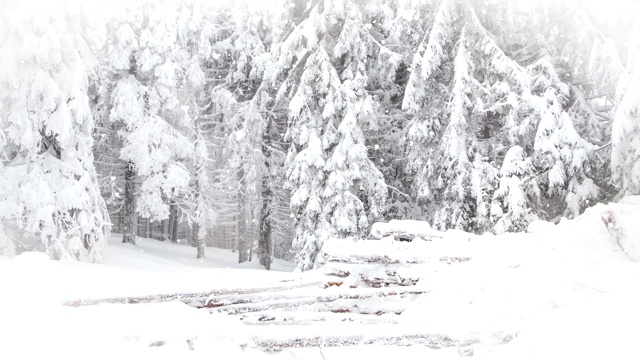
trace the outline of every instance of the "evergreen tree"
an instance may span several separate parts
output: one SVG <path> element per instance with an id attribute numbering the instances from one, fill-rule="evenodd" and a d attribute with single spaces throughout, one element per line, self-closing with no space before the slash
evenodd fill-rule
<path id="1" fill-rule="evenodd" d="M 437 156 L 438 139 L 442 134 L 447 118 L 448 85 L 452 78 L 453 70 L 450 65 L 455 54 L 454 49 L 456 33 L 454 25 L 459 17 L 455 2 L 443 0 L 437 8 L 431 29 L 419 46 L 412 62 L 411 71 L 404 95 L 402 107 L 412 118 L 408 123 L 406 136 L 408 161 L 407 166 L 409 171 L 415 174 L 413 186 L 413 195 L 422 202 L 433 202 L 435 194 L 431 191 L 435 184 L 435 173 L 434 166 L 438 163 Z M 432 214 L 432 209 L 427 211 Z"/>
<path id="2" fill-rule="evenodd" d="M 560 215 L 575 216 L 592 200 L 599 196 L 599 190 L 592 179 L 592 166 L 597 168 L 602 158 L 585 138 L 599 144 L 606 135 L 593 103 L 586 99 L 581 89 L 561 79 L 554 66 L 545 57 L 545 42 L 539 38 L 532 44 L 527 44 L 529 31 L 521 29 L 530 19 L 536 29 L 544 29 L 544 17 L 548 10 L 540 7 L 541 14 L 527 15 L 516 2 L 486 2 L 481 4 L 443 1 L 438 8 L 431 31 L 417 51 L 405 92 L 403 108 L 411 118 L 407 136 L 408 167 L 414 174 L 414 195 L 423 201 L 426 213 L 436 227 L 443 229 L 453 227 L 480 232 L 491 229 L 500 232 L 522 229 L 535 215 L 550 219 Z M 531 164 L 522 167 L 522 172 L 513 173 L 506 161 Z M 538 194 L 544 195 L 544 206 L 536 206 Z M 520 64 L 511 56 L 531 65 L 527 67 Z M 505 13 L 505 18 L 495 18 L 495 13 Z M 520 203 L 524 209 L 508 209 Z M 512 37 L 512 30 L 519 29 L 520 33 Z M 451 46 L 455 41 L 458 45 L 454 52 Z"/>
<path id="3" fill-rule="evenodd" d="M 282 71 L 296 62 L 301 68 L 301 76 L 284 80 L 281 89 L 292 95 L 289 105 L 290 119 L 287 137 L 292 143 L 286 164 L 288 183 L 293 190 L 291 202 L 295 214 L 296 232 L 293 244 L 299 269 L 307 270 L 311 268 L 324 241 L 330 237 L 363 237 L 371 219 L 380 216 L 387 190 L 382 175 L 368 157 L 362 126 L 377 127 L 376 123 L 370 117 L 377 105 L 367 89 L 366 61 L 372 41 L 362 33 L 363 16 L 359 4 L 328 1 L 321 1 L 310 8 L 308 17 L 295 27 L 277 50 L 288 61 L 276 65 Z M 302 57 L 296 60 L 294 55 L 302 53 Z M 289 89 L 293 84 L 295 91 Z"/>
<path id="4" fill-rule="evenodd" d="M 0 232 L 0 249 L 12 254 L 17 237 L 30 249 L 42 249 L 53 257 L 98 260 L 110 217 L 125 242 L 135 243 L 135 237 L 187 238 L 203 258 L 206 243 L 236 250 L 241 263 L 256 255 L 268 270 L 274 257 L 294 258 L 301 270 L 309 270 L 327 238 L 364 238 L 373 220 L 400 218 L 425 219 L 439 229 L 457 228 L 477 232 L 521 231 L 534 219 L 558 220 L 561 216 L 574 217 L 593 201 L 612 198 L 616 186 L 619 196 L 638 193 L 638 63 L 637 28 L 630 33 L 634 11 L 620 12 L 618 22 L 594 11 L 592 4 L 573 0 L 557 4 L 552 2 L 441 0 L 290 0 L 276 11 L 245 2 L 212 5 L 191 1 L 146 1 L 135 3 L 117 1 L 102 27 L 79 6 L 47 6 L 30 13 L 25 5 L 5 0 L 0 25 L 0 190 Z"/>
<path id="5" fill-rule="evenodd" d="M 410 194 L 411 190 L 412 176 L 407 170 L 404 135 L 408 121 L 407 115 L 402 109 L 403 95 L 409 80 L 409 68 L 414 57 L 414 49 L 419 46 L 428 23 L 423 19 L 430 14 L 432 4 L 427 1 L 408 0 L 391 2 L 383 1 L 369 1 L 363 13 L 366 23 L 370 24 L 369 33 L 372 42 L 369 52 L 367 64 L 368 89 L 373 98 L 378 104 L 372 117 L 376 118 L 376 128 L 367 127 L 363 128 L 366 144 L 370 151 L 371 159 L 383 175 L 390 191 L 382 216 L 385 220 L 398 219 L 421 219 L 421 209 Z"/>
<path id="6" fill-rule="evenodd" d="M 569 217 L 577 216 L 590 200 L 595 199 L 598 195 L 599 189 L 587 175 L 589 164 L 589 155 L 593 149 L 593 145 L 582 139 L 575 129 L 572 120 L 563 107 L 569 97 L 569 87 L 565 84 L 561 83 L 551 64 L 542 59 L 531 68 L 534 73 L 534 84 L 533 89 L 540 97 L 540 105 L 541 117 L 537 129 L 534 145 L 533 163 L 537 171 L 544 173 L 538 182 L 543 193 L 551 202 L 544 205 L 549 209 L 542 210 L 556 215 L 563 214 Z M 558 204 L 556 200 L 565 200 Z"/>
<path id="7" fill-rule="evenodd" d="M 185 70 L 180 67 L 185 52 L 178 51 L 179 42 L 177 17 L 178 9 L 167 11 L 167 7 L 176 5 L 168 2 L 159 4 L 146 3 L 123 6 L 116 13 L 110 25 L 112 38 L 109 61 L 111 75 L 109 81 L 115 84 L 109 98 L 110 107 L 109 120 L 122 140 L 120 155 L 125 164 L 124 178 L 123 233 L 123 242 L 135 243 L 139 215 L 148 220 L 164 220 L 170 218 L 171 237 L 173 241 L 177 240 L 179 201 L 187 195 L 191 177 L 188 162 L 193 153 L 193 144 L 188 135 L 188 130 L 191 126 L 179 99 L 179 89 L 183 88 Z"/>
<path id="8" fill-rule="evenodd" d="M 627 66 L 618 87 L 619 104 L 616 110 L 612 133 L 612 140 L 613 144 L 611 165 L 612 179 L 619 189 L 619 196 L 640 194 L 640 84 L 640 49 L 636 36 L 640 36 L 640 22 L 637 22 L 633 31 L 634 35 L 629 43 Z"/>
<path id="9" fill-rule="evenodd" d="M 272 137 L 279 135 L 270 133 L 272 95 L 273 89 L 263 80 L 265 71 L 272 66 L 268 50 L 271 40 L 271 29 L 267 20 L 269 15 L 244 4 L 242 13 L 221 7 L 218 14 L 223 21 L 216 22 L 216 32 L 212 40 L 213 60 L 209 69 L 220 80 L 210 83 L 213 102 L 211 111 L 219 120 L 212 128 L 212 145 L 222 157 L 215 166 L 215 176 L 218 189 L 215 196 L 226 201 L 218 208 L 220 228 L 230 227 L 229 232 L 233 234 L 233 248 L 238 250 L 239 262 L 250 261 L 257 242 L 260 260 L 265 267 L 269 267 L 272 251 L 270 228 L 272 208 L 278 202 L 274 190 L 277 186 L 269 181 L 273 158 L 266 152 L 271 151 Z"/>
<path id="10" fill-rule="evenodd" d="M 95 62 L 91 52 L 95 34 L 88 25 L 92 21 L 84 8 L 67 4 L 41 4 L 36 8 L 29 2 L 8 1 L 3 3 L 0 15 L 0 58 L 4 68 L 0 72 L 0 146 L 2 157 L 0 163 L 0 226 L 9 237 L 0 236 L 0 249 L 6 254 L 28 250 L 41 250 L 56 259 L 74 258 L 89 261 L 100 261 L 102 250 L 107 240 L 109 218 L 99 191 L 92 153 L 94 123 L 89 106 L 88 89 L 88 77 Z"/>
<path id="11" fill-rule="evenodd" d="M 500 234 L 509 231 L 523 231 L 532 219 L 534 219 L 529 201 L 529 198 L 533 195 L 539 197 L 537 184 L 535 182 L 535 178 L 530 178 L 534 170 L 531 163 L 531 159 L 526 157 L 524 150 L 519 146 L 515 146 L 510 148 L 506 155 L 500 171 L 500 179 L 499 185 L 495 191 L 493 197 L 493 201 L 491 209 L 491 220 L 495 223 L 494 232 Z"/>
<path id="12" fill-rule="evenodd" d="M 445 127 L 433 166 L 433 175 L 435 179 L 433 190 L 437 191 L 436 198 L 440 203 L 439 208 L 435 211 L 433 224 L 436 228 L 443 229 L 453 227 L 472 231 L 472 220 L 476 208 L 471 200 L 475 196 L 472 192 L 471 180 L 472 166 L 468 156 L 469 134 L 470 129 L 468 118 L 471 111 L 472 102 L 468 95 L 470 65 L 468 58 L 465 30 L 467 28 L 463 28 L 459 41 L 454 62 L 454 77 L 451 90 L 451 95 L 448 105 L 449 124 Z"/>

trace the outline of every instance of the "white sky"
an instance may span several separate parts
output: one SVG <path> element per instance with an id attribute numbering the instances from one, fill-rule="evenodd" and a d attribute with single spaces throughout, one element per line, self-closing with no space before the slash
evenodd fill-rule
<path id="1" fill-rule="evenodd" d="M 586 4 L 592 9 L 594 14 L 598 14 L 604 20 L 610 23 L 614 23 L 621 14 L 628 14 L 632 12 L 638 12 L 640 9 L 640 1 L 637 0 L 521 0 L 520 5 L 526 8 L 529 4 L 533 6 L 538 4 L 542 1 L 548 2 L 549 6 L 563 2 L 570 1 L 575 3 Z M 0 0 L 0 11 L 10 11 L 11 5 L 13 1 L 23 4 L 29 4 L 35 9 L 45 9 L 50 8 L 57 3 L 70 2 L 76 2 L 85 4 L 106 16 L 115 0 Z M 268 9 L 281 6 L 285 0 L 192 0 L 203 4 L 218 5 L 225 5 L 246 3 L 253 7 Z M 181 2 L 184 0 L 164 0 L 167 1 L 174 1 Z M 473 2 L 478 0 L 468 0 Z M 498 2 L 501 0 L 492 0 Z M 134 2 L 138 0 L 131 0 Z"/>
<path id="2" fill-rule="evenodd" d="M 614 17 L 622 11 L 630 11 L 635 8 L 637 9 L 639 2 L 636 0 L 580 0 L 579 3 L 585 3 L 594 9 L 597 13 L 609 18 Z M 209 4 L 236 4 L 244 2 L 257 7 L 272 7 L 281 5 L 286 0 L 195 0 L 193 1 Z M 107 6 L 113 2 L 113 0 L 17 0 L 23 3 L 31 3 L 36 7 L 42 8 L 57 2 L 81 2 L 85 4 L 95 3 L 96 7 L 100 7 Z M 540 0 L 523 0 L 522 5 L 539 3 Z M 576 0 L 548 0 L 551 4 L 566 1 L 578 1 Z M 11 1 L 0 1 L 0 7 L 3 3 L 7 3 Z M 388 0 L 392 2 L 397 0 Z"/>

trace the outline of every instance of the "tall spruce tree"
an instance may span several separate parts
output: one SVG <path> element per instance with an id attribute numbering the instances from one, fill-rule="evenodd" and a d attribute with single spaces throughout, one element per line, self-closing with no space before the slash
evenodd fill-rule
<path id="1" fill-rule="evenodd" d="M 103 248 L 107 240 L 109 219 L 104 201 L 100 196 L 92 152 L 94 121 L 89 107 L 88 88 L 88 75 L 94 70 L 95 62 L 92 52 L 97 39 L 89 24 L 93 21 L 84 7 L 76 5 L 40 4 L 35 8 L 31 2 L 7 1 L 0 5 L 0 60 L 3 65 L 0 75 L 0 216 L 0 250 L 5 254 L 28 250 L 41 250 L 56 259 L 74 258 L 89 261 L 100 261 Z"/>
<path id="2" fill-rule="evenodd" d="M 277 66 L 277 71 L 293 68 L 292 76 L 282 81 L 281 91 L 292 95 L 289 105 L 290 117 L 287 137 L 292 143 L 286 163 L 288 183 L 293 191 L 291 202 L 294 211 L 296 230 L 293 244 L 299 269 L 307 270 L 313 267 L 317 255 L 324 241 L 331 237 L 363 237 L 372 219 L 381 215 L 382 206 L 387 192 L 382 175 L 368 157 L 362 126 L 373 127 L 378 126 L 371 117 L 377 104 L 366 88 L 368 82 L 366 66 L 371 40 L 363 31 L 363 17 L 360 4 L 348 2 L 320 1 L 308 4 L 305 15 L 286 37 L 281 46 L 276 50 L 283 58 Z M 295 72 L 300 68 L 300 76 Z"/>
<path id="3" fill-rule="evenodd" d="M 640 194 L 640 75 L 640 46 L 636 38 L 640 35 L 640 21 L 634 27 L 632 39 L 629 43 L 627 65 L 618 87 L 618 93 L 619 103 L 615 115 L 615 119 L 613 124 L 612 137 L 613 146 L 611 166 L 613 183 L 618 187 L 619 196 Z"/>

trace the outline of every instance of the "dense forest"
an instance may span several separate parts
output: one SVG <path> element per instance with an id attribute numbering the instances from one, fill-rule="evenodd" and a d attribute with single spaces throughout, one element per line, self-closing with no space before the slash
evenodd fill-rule
<path id="1" fill-rule="evenodd" d="M 363 238 L 374 222 L 395 219 L 427 220 L 435 229 L 459 229 L 475 233 L 523 231 L 535 219 L 573 218 L 589 205 L 640 192 L 640 23 L 637 4 L 622 1 L 618 6 L 579 1 L 471 0 L 291 0 L 259 7 L 255 2 L 157 1 L 114 1 L 108 4 L 88 4 L 2 0 L 0 8 L 0 250 L 5 254 L 37 249 L 57 259 L 99 260 L 110 232 L 121 234 L 124 242 L 135 244 L 137 236 L 187 243 L 197 248 L 193 256 L 205 257 L 205 245 L 237 250 L 240 263 L 256 256 L 268 270 L 272 257 L 294 259 L 302 271 L 312 268 L 319 249 L 327 238 Z"/>

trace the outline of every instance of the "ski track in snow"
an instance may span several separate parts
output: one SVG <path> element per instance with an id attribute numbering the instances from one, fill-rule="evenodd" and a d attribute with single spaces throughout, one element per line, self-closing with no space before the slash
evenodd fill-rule
<path id="1" fill-rule="evenodd" d="M 453 359 L 471 355 L 483 359 L 538 359 L 601 358 L 630 359 L 639 357 L 637 325 L 640 321 L 640 265 L 629 260 L 604 227 L 599 215 L 609 208 L 623 216 L 621 222 L 632 226 L 640 213 L 640 198 L 625 198 L 624 204 L 596 205 L 579 218 L 556 225 L 534 221 L 527 234 L 475 236 L 455 231 L 446 232 L 442 239 L 411 244 L 432 256 L 469 256 L 469 262 L 452 264 L 437 262 L 421 265 L 417 288 L 425 289 L 425 294 L 352 300 L 342 299 L 330 306 L 356 306 L 364 312 L 367 308 L 389 310 L 383 316 L 326 312 L 326 303 L 314 303 L 313 296 L 339 294 L 348 289 L 305 287 L 280 292 L 222 296 L 218 301 L 250 301 L 259 302 L 311 299 L 298 307 L 273 308 L 233 316 L 215 308 L 197 309 L 179 301 L 132 304 L 104 304 L 77 307 L 61 306 L 62 301 L 99 298 L 276 286 L 324 280 L 321 270 L 297 274 L 290 263 L 277 260 L 272 271 L 263 271 L 256 262 L 237 264 L 237 254 L 208 247 L 206 260 L 195 260 L 195 248 L 141 238 L 137 246 L 121 244 L 115 235 L 107 247 L 102 264 L 51 261 L 41 253 L 25 253 L 14 258 L 0 257 L 0 271 L 5 274 L 0 299 L 0 357 L 4 359 L 29 359 L 64 355 L 66 359 L 97 358 L 112 359 L 168 358 L 200 359 L 216 357 L 239 359 L 343 359 L 356 357 Z M 435 349 L 428 346 L 423 334 L 461 340 L 453 346 Z M 276 352 L 261 352 L 265 345 L 293 340 L 310 347 L 286 348 Z M 379 291 L 408 290 L 412 287 L 353 289 L 363 294 Z M 638 240 L 638 230 L 630 227 L 626 234 Z M 353 346 L 334 346 L 337 340 Z M 261 315 L 274 320 L 263 323 Z M 392 257 L 402 252 L 390 249 Z"/>

